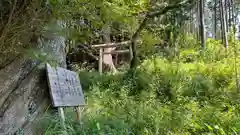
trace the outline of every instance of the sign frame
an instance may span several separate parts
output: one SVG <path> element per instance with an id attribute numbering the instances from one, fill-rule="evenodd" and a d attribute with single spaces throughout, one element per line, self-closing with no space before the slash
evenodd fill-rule
<path id="1" fill-rule="evenodd" d="M 81 106 L 85 106 L 85 101 L 83 92 L 79 77 L 77 73 L 60 67 L 52 67 L 48 64 L 46 64 L 47 74 L 47 75 L 49 90 L 53 104 L 54 107 L 68 107 Z"/>

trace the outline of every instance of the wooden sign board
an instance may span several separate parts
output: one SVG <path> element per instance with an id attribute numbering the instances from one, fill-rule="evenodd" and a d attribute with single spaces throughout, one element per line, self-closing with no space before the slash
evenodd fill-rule
<path id="1" fill-rule="evenodd" d="M 83 94 L 82 89 L 78 75 L 78 74 L 72 71 L 67 70 L 63 68 L 57 67 L 56 68 L 52 67 L 48 64 L 45 66 L 47 67 L 48 83 L 50 90 L 51 97 L 53 101 L 53 106 L 56 107 L 67 107 L 76 106 L 85 105 L 84 95 Z"/>

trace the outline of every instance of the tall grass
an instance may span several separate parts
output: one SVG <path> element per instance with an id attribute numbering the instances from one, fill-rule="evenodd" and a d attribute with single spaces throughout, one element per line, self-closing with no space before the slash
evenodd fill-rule
<path id="1" fill-rule="evenodd" d="M 122 72 L 116 75 L 101 75 L 93 72 L 89 73 L 83 71 L 79 72 L 86 98 L 88 104 L 83 111 L 81 123 L 76 122 L 74 113 L 70 108 L 67 113 L 68 118 L 66 122 L 68 135 L 205 135 L 209 134 L 214 135 L 236 135 L 240 133 L 240 95 L 237 90 L 235 83 L 235 68 L 234 57 L 231 51 L 231 45 L 227 58 L 219 41 L 209 40 L 205 54 L 201 54 L 198 50 L 190 47 L 181 49 L 177 55 L 173 60 L 169 60 L 161 56 L 145 60 L 138 68 L 133 77 L 127 72 Z M 62 128 L 58 117 L 54 116 L 44 117 L 41 129 L 45 135 L 57 135 L 61 134 Z"/>

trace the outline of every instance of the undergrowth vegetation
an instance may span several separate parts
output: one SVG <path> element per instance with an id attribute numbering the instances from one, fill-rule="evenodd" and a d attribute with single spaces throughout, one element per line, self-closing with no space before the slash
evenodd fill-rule
<path id="1" fill-rule="evenodd" d="M 199 51 L 196 47 L 183 47 L 174 53 L 175 57 L 170 60 L 164 56 L 156 55 L 143 61 L 142 63 L 134 73 L 134 78 L 130 72 L 121 72 L 115 75 L 108 74 L 100 75 L 96 72 L 87 72 L 83 70 L 79 71 L 81 81 L 87 102 L 87 105 L 83 111 L 81 123 L 76 122 L 75 113 L 69 108 L 67 116 L 67 133 L 70 135 L 207 135 L 236 135 L 240 133 L 240 95 L 237 87 L 238 81 L 236 74 L 239 60 L 239 56 L 236 52 L 232 51 L 236 43 L 232 42 L 228 50 L 227 54 L 219 41 L 209 39 L 207 43 L 207 49 L 203 52 Z M 57 135 L 61 133 L 62 129 L 61 125 L 57 117 L 50 116 L 44 118 L 44 124 L 42 124 L 46 135 Z M 187 43 L 194 43 L 190 41 L 184 41 Z"/>

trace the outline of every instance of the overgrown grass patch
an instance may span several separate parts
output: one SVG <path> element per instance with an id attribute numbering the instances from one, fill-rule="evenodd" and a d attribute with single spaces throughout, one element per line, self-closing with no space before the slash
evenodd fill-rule
<path id="1" fill-rule="evenodd" d="M 146 60 L 141 63 L 135 72 L 122 72 L 115 75 L 108 74 L 102 75 L 93 72 L 89 73 L 82 71 L 79 73 L 88 105 L 84 109 L 82 117 L 82 124 L 77 123 L 71 109 L 67 114 L 69 117 L 67 123 L 67 133 L 70 135 L 158 135 L 204 135 L 208 134 L 215 135 L 236 135 L 240 133 L 240 95 L 236 85 L 236 65 L 233 56 L 226 57 L 223 55 L 214 57 L 215 53 L 211 56 L 210 55 L 215 49 L 211 48 L 208 54 L 211 60 L 203 59 L 202 54 L 197 53 L 193 50 L 184 52 L 184 54 L 170 61 L 161 56 Z M 46 135 L 57 135 L 63 130 L 57 117 L 45 120 L 45 127 L 43 127 Z M 190 57 L 187 53 L 192 53 L 195 55 Z"/>

